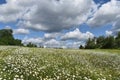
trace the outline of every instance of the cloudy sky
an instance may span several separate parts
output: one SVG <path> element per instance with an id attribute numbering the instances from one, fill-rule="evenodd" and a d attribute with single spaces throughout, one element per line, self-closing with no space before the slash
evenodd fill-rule
<path id="1" fill-rule="evenodd" d="M 78 48 L 79 45 L 84 45 L 86 40 L 89 38 L 91 38 L 103 35 L 106 36 L 113 35 L 117 32 L 120 31 L 120 1 L 118 0 L 0 0 L 0 29 L 10 28 L 13 30 L 13 34 L 16 39 L 21 39 L 24 44 L 31 42 L 38 45 L 38 46 L 41 45 L 49 47 L 61 47 Z"/>

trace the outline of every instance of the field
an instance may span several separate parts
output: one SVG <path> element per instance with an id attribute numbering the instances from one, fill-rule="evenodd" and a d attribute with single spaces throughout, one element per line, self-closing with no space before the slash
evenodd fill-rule
<path id="1" fill-rule="evenodd" d="M 32 48 L 23 47 L 7 46 L 0 46 L 0 80 L 120 80 L 120 50 L 84 50 L 66 49 L 50 49 Z"/>

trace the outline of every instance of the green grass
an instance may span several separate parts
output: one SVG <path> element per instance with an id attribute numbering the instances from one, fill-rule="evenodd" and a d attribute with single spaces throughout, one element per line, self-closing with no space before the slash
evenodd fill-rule
<path id="1" fill-rule="evenodd" d="M 120 49 L 101 49 L 103 50 L 99 49 L 101 51 L 112 53 L 115 53 L 120 54 Z"/>
<path id="2" fill-rule="evenodd" d="M 63 49 L 46 49 L 34 48 L 20 47 L 0 46 L 0 79 L 13 80 L 120 80 L 120 54 L 119 56 L 120 51 L 118 50 L 85 50 Z"/>

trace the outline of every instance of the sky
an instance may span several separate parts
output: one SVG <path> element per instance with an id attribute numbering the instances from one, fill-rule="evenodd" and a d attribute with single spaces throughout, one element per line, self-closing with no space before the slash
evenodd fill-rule
<path id="1" fill-rule="evenodd" d="M 102 35 L 107 36 L 113 35 L 119 31 L 120 31 L 120 0 L 0 0 L 0 29 L 11 29 L 13 30 L 13 34 L 16 39 L 21 39 L 23 44 L 27 45 L 30 41 L 38 46 L 52 47 L 73 48 L 77 48 L 81 45 L 85 45 L 86 40 L 89 38 L 97 37 Z"/>

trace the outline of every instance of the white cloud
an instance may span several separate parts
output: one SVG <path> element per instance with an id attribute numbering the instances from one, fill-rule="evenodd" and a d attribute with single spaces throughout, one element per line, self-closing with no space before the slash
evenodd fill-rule
<path id="1" fill-rule="evenodd" d="M 84 47 L 85 43 L 84 41 L 78 41 L 76 42 L 67 42 L 66 44 L 67 48 L 74 48 L 78 49 L 80 45 L 83 45 Z"/>
<path id="2" fill-rule="evenodd" d="M 29 34 L 29 30 L 25 29 L 21 29 L 23 28 L 19 29 L 15 29 L 13 30 L 13 34 Z"/>
<path id="3" fill-rule="evenodd" d="M 31 43 L 39 45 L 39 44 L 43 44 L 44 40 L 41 38 L 31 38 L 25 37 L 22 41 L 23 44 L 27 44 L 31 42 Z"/>
<path id="4" fill-rule="evenodd" d="M 38 38 L 31 38 L 25 37 L 22 41 L 23 44 L 25 45 L 31 42 L 32 43 L 38 45 L 36 46 L 41 46 L 53 48 L 79 48 L 80 45 L 85 45 L 85 42 L 83 41 L 78 41 L 76 42 L 72 41 L 74 42 L 64 41 L 53 39 L 45 40 L 47 39 L 36 37 Z"/>
<path id="5" fill-rule="evenodd" d="M 87 23 L 91 26 L 93 27 L 97 27 L 106 25 L 107 24 L 111 24 L 116 23 L 119 19 L 120 21 L 120 18 L 117 17 L 120 16 L 120 1 L 116 0 L 112 0 L 109 2 L 104 4 L 97 10 L 93 16 L 93 18 L 89 19 Z M 120 25 L 116 25 L 116 27 L 119 26 L 120 26 Z"/>
<path id="6" fill-rule="evenodd" d="M 28 0 L 30 1 L 26 0 L 6 0 L 6 3 L 1 5 L 0 6 L 0 11 L 1 9 L 0 14 L 0 22 L 5 22 L 3 23 L 11 22 L 15 22 L 19 19 L 23 19 L 24 14 L 26 14 L 30 8 L 34 6 L 36 2 L 37 1 L 39 0 Z"/>
<path id="7" fill-rule="evenodd" d="M 60 42 L 54 39 L 52 39 L 47 41 L 43 44 L 48 47 L 59 48 L 60 46 Z"/>
<path id="8" fill-rule="evenodd" d="M 38 38 L 40 37 L 35 38 L 31 38 L 25 37 L 22 41 L 22 43 L 26 45 L 26 44 L 31 43 L 36 44 L 38 46 L 44 46 L 54 48 L 59 48 L 63 46 L 61 45 L 63 45 L 61 41 L 57 41 L 56 39 L 45 40 L 44 38 Z"/>
<path id="9" fill-rule="evenodd" d="M 104 33 L 106 33 L 106 36 L 111 36 L 113 32 L 112 31 L 108 31 L 108 30 Z"/>
<path id="10" fill-rule="evenodd" d="M 9 26 L 5 26 L 5 29 L 11 29 L 11 27 Z"/>
<path id="11" fill-rule="evenodd" d="M 85 22 L 87 19 L 90 13 L 91 9 L 95 7 L 93 0 L 60 0 L 59 1 L 55 0 L 22 0 L 7 0 L 7 3 L 2 5 L 0 5 L 0 22 L 8 22 L 20 20 L 23 19 L 17 24 L 22 27 L 24 26 L 29 29 L 44 31 L 49 32 L 56 32 L 60 31 L 64 29 L 67 29 L 75 25 L 78 25 Z"/>
<path id="12" fill-rule="evenodd" d="M 45 39 L 54 39 L 59 37 L 63 34 L 61 33 L 45 33 L 44 36 Z"/>
<path id="13" fill-rule="evenodd" d="M 88 32 L 84 33 L 80 32 L 80 31 L 77 27 L 75 30 L 67 33 L 63 36 L 60 38 L 63 40 L 70 40 L 68 39 L 74 40 L 72 39 L 77 40 L 87 40 L 89 38 L 93 38 L 94 36 L 92 33 Z"/>
<path id="14" fill-rule="evenodd" d="M 8 22 L 12 22 L 15 21 L 19 18 L 21 17 L 23 10 L 21 7 L 16 4 L 16 0 L 7 0 L 7 3 L 5 4 L 0 5 L 0 11 L 1 9 L 0 14 L 0 22 L 6 22 L 4 23 Z"/>
<path id="15" fill-rule="evenodd" d="M 93 0 L 58 0 L 60 1 L 54 0 L 16 0 L 6 0 L 7 3 L 5 4 L 0 5 L 0 22 L 10 22 L 20 20 L 18 23 L 18 26 L 23 28 L 23 27 L 34 30 L 37 30 L 49 32 L 56 32 L 60 31 L 64 29 L 68 29 L 74 26 L 74 25 L 78 25 L 82 23 L 85 23 L 87 19 L 88 19 L 88 21 L 87 23 L 91 26 L 97 27 L 98 26 L 102 26 L 106 24 L 112 23 L 117 24 L 113 27 L 118 27 L 113 29 L 120 29 L 118 26 L 119 26 L 119 22 L 120 18 L 117 17 L 120 16 L 120 10 L 119 5 L 120 7 L 120 1 L 116 0 L 111 0 L 111 1 L 104 4 L 96 11 L 96 5 Z M 95 13 L 93 16 L 94 17 L 90 19 L 87 18 L 92 14 L 91 11 L 93 8 Z"/>
<path id="16" fill-rule="evenodd" d="M 60 1 L 54 0 L 16 0 L 6 0 L 7 3 L 5 4 L 0 5 L 0 22 L 11 22 L 15 21 L 20 20 L 18 23 L 18 26 L 24 28 L 24 27 L 29 29 L 36 30 L 44 31 L 49 32 L 56 32 L 60 31 L 64 29 L 68 29 L 74 26 L 74 25 L 78 25 L 82 23 L 85 23 L 87 19 L 88 19 L 88 21 L 87 23 L 91 26 L 92 26 L 96 27 L 105 25 L 110 23 L 111 24 L 116 24 L 112 27 L 114 27 L 114 29 L 119 30 L 120 28 L 118 27 L 120 22 L 120 18 L 117 16 L 120 16 L 120 10 L 119 5 L 120 7 L 120 1 L 116 0 L 111 0 L 111 1 L 104 4 L 97 10 L 97 6 L 94 2 L 93 0 L 58 0 Z M 90 18 L 91 14 L 93 14 L 93 18 L 89 19 L 88 18 L 89 16 Z M 94 9 L 95 14 L 94 15 L 91 11 Z"/>
<path id="17" fill-rule="evenodd" d="M 116 22 L 114 22 L 112 30 L 114 32 L 119 32 L 120 30 L 120 14 L 117 18 Z"/>

